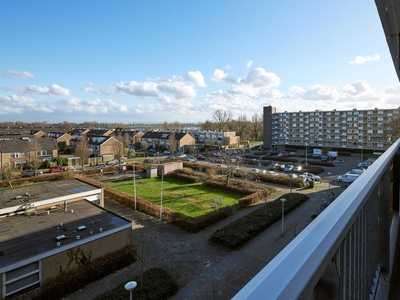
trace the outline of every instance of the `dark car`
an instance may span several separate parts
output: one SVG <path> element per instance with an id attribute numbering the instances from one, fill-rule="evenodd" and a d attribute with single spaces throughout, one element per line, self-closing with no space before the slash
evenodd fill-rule
<path id="1" fill-rule="evenodd" d="M 25 170 L 22 174 L 21 176 L 24 177 L 31 177 L 35 175 L 35 171 L 33 170 Z"/>
<path id="2" fill-rule="evenodd" d="M 278 165 L 279 166 L 276 162 L 275 164 L 272 164 L 268 166 L 268 170 L 274 170 L 278 169 Z"/>

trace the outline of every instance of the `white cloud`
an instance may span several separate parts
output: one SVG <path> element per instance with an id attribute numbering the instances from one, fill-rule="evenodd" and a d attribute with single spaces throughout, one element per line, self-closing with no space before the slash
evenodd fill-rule
<path id="1" fill-rule="evenodd" d="M 81 100 L 75 97 L 72 97 L 66 100 L 61 100 L 57 101 L 57 106 L 59 111 L 61 112 L 63 111 L 68 114 L 76 113 L 99 114 L 104 114 L 120 112 L 121 113 L 127 113 L 128 109 L 126 105 L 119 104 L 114 101 L 109 99 L 104 101 L 100 99 Z"/>
<path id="2" fill-rule="evenodd" d="M 367 94 L 371 94 L 369 93 L 373 92 L 371 87 L 365 82 L 367 81 L 357 81 L 357 82 L 350 84 L 346 84 L 346 85 L 342 87 L 343 92 L 346 94 L 353 96 L 357 96 Z"/>
<path id="3" fill-rule="evenodd" d="M 318 101 L 324 101 L 331 100 L 331 101 L 339 99 L 339 94 L 337 90 L 336 86 L 324 86 L 319 84 L 315 84 L 308 89 L 305 89 L 301 87 L 295 86 L 294 86 L 289 89 L 295 93 L 291 97 L 296 99 Z"/>
<path id="4" fill-rule="evenodd" d="M 368 56 L 356 56 L 355 60 L 349 61 L 349 64 L 363 64 L 370 61 L 378 61 L 380 59 L 380 55 L 378 54 L 376 54 L 372 56 L 366 55 Z"/>
<path id="5" fill-rule="evenodd" d="M 185 79 L 188 81 L 192 83 L 193 83 L 194 87 L 206 87 L 205 80 L 204 82 L 204 77 L 201 72 L 197 71 L 190 71 L 186 74 Z"/>
<path id="6" fill-rule="evenodd" d="M 231 65 L 227 65 L 226 68 L 227 69 L 232 69 L 232 66 Z"/>
<path id="7" fill-rule="evenodd" d="M 3 77 L 14 78 L 31 79 L 33 79 L 37 77 L 33 74 L 27 71 L 19 71 L 12 70 L 8 71 L 2 72 Z"/>
<path id="8" fill-rule="evenodd" d="M 243 78 L 239 78 L 238 81 L 241 84 L 247 84 L 252 86 L 255 88 L 268 88 L 274 86 L 279 86 L 281 79 L 274 73 L 270 73 L 266 72 L 263 68 L 255 68 L 257 69 L 252 69 L 247 76 L 248 77 Z"/>
<path id="9" fill-rule="evenodd" d="M 247 60 L 246 67 L 249 68 L 252 66 L 253 62 L 253 60 L 249 60 L 248 62 Z"/>
<path id="10" fill-rule="evenodd" d="M 33 107 L 36 105 L 35 100 L 33 97 L 17 95 L 13 95 L 11 96 L 1 96 L 0 99 L 0 103 L 5 103 L 12 106 Z"/>
<path id="11" fill-rule="evenodd" d="M 84 88 L 84 90 L 98 94 L 106 95 L 110 95 L 114 93 L 121 93 L 127 95 L 149 99 L 155 99 L 165 103 L 172 103 L 184 99 L 194 99 L 197 95 L 196 88 L 206 86 L 204 79 L 204 77 L 200 71 L 190 71 L 184 76 L 174 76 L 170 79 L 159 78 L 155 79 L 147 79 L 147 81 L 142 83 L 135 81 L 125 82 L 121 82 L 106 88 L 100 88 L 96 90 L 91 87 Z"/>
<path id="12" fill-rule="evenodd" d="M 18 86 L 8 86 L 3 88 L 6 90 L 11 91 L 22 94 L 33 94 L 40 95 L 61 96 L 69 96 L 70 94 L 69 89 L 67 89 L 55 84 L 52 84 L 48 87 L 44 86 L 32 85 L 28 85 L 24 87 Z"/>
<path id="13" fill-rule="evenodd" d="M 228 74 L 224 72 L 225 71 L 219 69 L 215 69 L 213 75 L 211 76 L 211 80 L 217 82 L 221 82 L 225 80 L 227 78 Z"/>

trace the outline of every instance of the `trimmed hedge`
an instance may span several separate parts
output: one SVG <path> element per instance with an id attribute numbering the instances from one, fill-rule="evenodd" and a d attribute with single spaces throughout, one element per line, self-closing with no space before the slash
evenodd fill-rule
<path id="1" fill-rule="evenodd" d="M 179 291 L 179 287 L 175 279 L 168 273 L 164 270 L 160 268 L 153 268 L 148 270 L 143 273 L 143 288 L 140 284 L 140 276 L 136 276 L 131 279 L 137 282 L 137 286 L 132 292 L 132 298 L 136 300 L 150 300 L 169 299 Z M 124 300 L 128 299 L 130 294 L 124 289 L 125 283 L 123 283 L 114 289 L 94 299 L 99 300 Z"/>
<path id="2" fill-rule="evenodd" d="M 63 273 L 57 277 L 46 280 L 42 285 L 37 295 L 33 295 L 32 300 L 48 300 L 60 299 L 80 289 L 89 284 L 102 278 L 135 262 L 137 254 L 133 245 L 128 245 L 118 251 L 103 256 L 80 268 L 74 269 L 67 273 Z"/>
<path id="3" fill-rule="evenodd" d="M 233 222 L 222 228 L 215 231 L 209 239 L 210 242 L 222 246 L 231 250 L 236 250 L 268 228 L 270 226 L 282 218 L 282 206 L 280 198 L 284 198 L 287 199 L 284 206 L 285 215 L 295 209 L 309 199 L 309 196 L 299 193 L 293 193 L 291 194 L 286 194 L 275 200 L 267 203 L 262 207 L 236 221 Z"/>

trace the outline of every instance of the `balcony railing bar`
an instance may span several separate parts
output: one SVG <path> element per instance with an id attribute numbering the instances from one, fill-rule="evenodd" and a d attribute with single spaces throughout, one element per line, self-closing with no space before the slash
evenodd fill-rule
<path id="1" fill-rule="evenodd" d="M 383 273 L 388 272 L 390 223 L 390 205 L 393 200 L 393 208 L 398 212 L 399 179 L 399 154 L 400 140 L 398 140 L 357 180 L 349 187 L 261 271 L 236 295 L 233 299 L 259 299 L 266 295 L 271 299 L 309 299 L 316 285 L 332 260 L 334 255 L 340 279 L 340 299 L 357 299 L 363 293 L 362 299 L 375 295 L 373 288 L 379 281 L 376 276 L 380 273 L 381 265 Z M 357 263 L 356 259 L 361 259 L 363 263 Z"/>

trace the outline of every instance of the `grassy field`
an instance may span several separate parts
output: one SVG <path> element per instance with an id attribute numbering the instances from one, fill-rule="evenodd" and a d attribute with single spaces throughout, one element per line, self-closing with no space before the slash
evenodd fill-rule
<path id="1" fill-rule="evenodd" d="M 163 206 L 175 210 L 192 217 L 197 217 L 205 214 L 215 209 L 213 198 L 214 199 L 222 196 L 223 204 L 217 207 L 230 206 L 238 203 L 238 200 L 246 194 L 239 194 L 215 188 L 203 186 L 199 183 L 190 183 L 181 180 L 165 177 L 163 183 L 163 192 L 162 194 Z M 161 198 L 161 178 L 151 178 L 141 179 L 136 181 L 136 195 L 137 197 L 159 205 Z M 124 181 L 122 182 L 109 183 L 105 185 L 129 194 L 133 195 L 133 181 Z"/>

